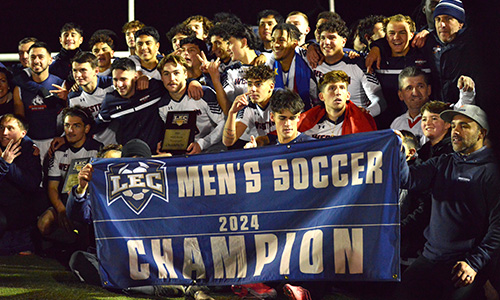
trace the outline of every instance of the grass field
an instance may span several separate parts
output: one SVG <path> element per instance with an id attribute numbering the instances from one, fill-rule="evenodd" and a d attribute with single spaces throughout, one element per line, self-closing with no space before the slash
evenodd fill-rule
<path id="1" fill-rule="evenodd" d="M 114 293 L 102 288 L 81 283 L 77 279 L 71 272 L 55 259 L 45 258 L 35 255 L 28 256 L 0 256 L 0 299 L 50 299 L 65 300 L 94 299 L 101 300 L 108 299 L 112 300 L 133 299 L 162 299 L 153 297 L 129 297 L 123 294 Z M 335 293 L 324 298 L 324 300 L 331 300 L 384 299 L 379 297 L 349 297 Z M 218 300 L 240 299 L 231 293 L 226 294 L 215 294 L 211 296 Z M 185 299 L 183 298 L 167 298 L 170 299 Z M 278 299 L 287 299 L 282 296 Z"/>

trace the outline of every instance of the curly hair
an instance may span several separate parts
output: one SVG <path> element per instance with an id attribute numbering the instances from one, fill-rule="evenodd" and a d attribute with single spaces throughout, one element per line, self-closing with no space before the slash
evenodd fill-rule
<path id="1" fill-rule="evenodd" d="M 247 80 L 250 79 L 271 80 L 274 82 L 275 78 L 275 75 L 274 70 L 264 64 L 259 65 L 253 66 L 246 70 L 245 74 L 244 74 L 243 78 Z"/>

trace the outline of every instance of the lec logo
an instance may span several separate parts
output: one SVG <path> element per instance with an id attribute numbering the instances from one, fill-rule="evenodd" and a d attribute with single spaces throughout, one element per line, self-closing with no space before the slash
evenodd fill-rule
<path id="1" fill-rule="evenodd" d="M 166 176 L 166 168 L 165 163 L 158 161 L 149 161 L 145 162 L 139 161 L 135 162 L 126 162 L 108 165 L 108 170 L 105 172 L 107 197 L 109 206 L 117 200 L 122 199 L 131 210 L 138 215 L 144 210 L 154 196 L 168 203 L 168 186 Z"/>

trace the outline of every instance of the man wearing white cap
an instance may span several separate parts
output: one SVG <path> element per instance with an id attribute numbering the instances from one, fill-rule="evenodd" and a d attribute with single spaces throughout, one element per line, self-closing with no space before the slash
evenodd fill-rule
<path id="1" fill-rule="evenodd" d="M 420 165 L 409 167 L 403 163 L 401 186 L 411 190 L 420 191 L 430 189 L 432 196 L 432 205 L 430 222 L 424 233 L 427 241 L 421 256 L 402 274 L 402 284 L 399 290 L 397 299 L 481 299 L 484 293 L 482 288 L 486 280 L 488 269 L 492 267 L 492 258 L 500 247 L 500 178 L 492 150 L 485 147 L 484 142 L 488 129 L 485 111 L 474 105 L 465 105 L 454 110 L 446 110 L 440 114 L 441 118 L 452 125 L 451 136 L 454 153 L 442 155 L 431 159 Z"/>

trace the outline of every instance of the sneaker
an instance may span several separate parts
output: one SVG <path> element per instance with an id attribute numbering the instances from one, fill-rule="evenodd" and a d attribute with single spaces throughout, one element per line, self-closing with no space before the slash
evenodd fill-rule
<path id="1" fill-rule="evenodd" d="M 276 299 L 277 295 L 276 290 L 262 283 L 255 283 L 257 284 L 234 285 L 232 287 L 233 292 L 241 298 L 246 299 Z"/>
<path id="2" fill-rule="evenodd" d="M 215 300 L 215 299 L 211 297 L 203 291 L 201 289 L 194 294 L 194 299 L 197 300 Z"/>
<path id="3" fill-rule="evenodd" d="M 207 286 L 191 285 L 185 289 L 184 298 L 188 300 L 192 300 L 197 298 L 195 298 L 197 292 L 202 291 L 206 296 L 210 291 L 210 290 Z M 204 298 L 199 298 L 202 299 Z"/>
<path id="4" fill-rule="evenodd" d="M 285 294 L 289 299 L 294 300 L 312 300 L 312 299 L 308 290 L 302 287 L 298 286 L 293 286 L 289 284 L 285 284 L 283 288 Z"/>

